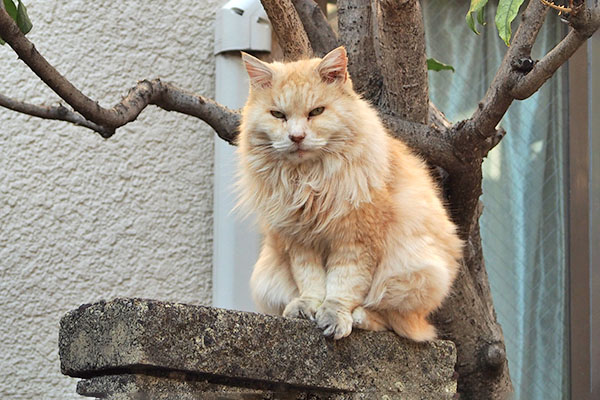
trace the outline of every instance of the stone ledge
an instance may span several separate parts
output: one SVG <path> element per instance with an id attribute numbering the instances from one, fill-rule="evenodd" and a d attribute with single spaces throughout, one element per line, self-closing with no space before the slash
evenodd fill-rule
<path id="1" fill-rule="evenodd" d="M 62 372 L 66 375 L 88 379 L 79 383 L 78 392 L 83 395 L 115 399 L 135 398 L 164 399 L 210 398 L 207 393 L 221 393 L 218 398 L 284 398 L 276 393 L 289 393 L 295 398 L 370 398 L 437 399 L 452 398 L 457 389 L 454 371 L 456 352 L 453 343 L 442 340 L 420 344 L 401 338 L 390 332 L 377 333 L 357 330 L 347 338 L 337 341 L 325 338 L 311 321 L 300 320 L 197 306 L 137 299 L 117 299 L 83 306 L 62 317 L 59 338 L 59 350 Z M 138 394 L 155 390 L 146 398 Z"/>

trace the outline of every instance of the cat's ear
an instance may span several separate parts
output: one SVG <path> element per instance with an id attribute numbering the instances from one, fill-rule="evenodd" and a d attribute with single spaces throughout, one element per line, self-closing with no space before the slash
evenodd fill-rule
<path id="1" fill-rule="evenodd" d="M 250 79 L 251 86 L 258 88 L 262 88 L 271 87 L 272 81 L 273 73 L 269 66 L 265 63 L 254 57 L 244 52 L 241 52 L 242 60 L 243 60 Z"/>
<path id="2" fill-rule="evenodd" d="M 347 77 L 347 57 L 345 48 L 341 45 L 324 56 L 317 68 L 318 73 L 325 82 L 329 83 L 340 82 L 342 83 L 346 81 Z"/>

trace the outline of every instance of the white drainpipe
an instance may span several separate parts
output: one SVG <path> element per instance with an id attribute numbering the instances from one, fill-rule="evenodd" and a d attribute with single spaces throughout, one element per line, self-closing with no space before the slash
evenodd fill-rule
<path id="1" fill-rule="evenodd" d="M 213 253 L 213 306 L 248 311 L 255 310 L 249 291 L 249 278 L 259 250 L 260 236 L 257 232 L 253 217 L 243 220 L 232 211 L 236 198 L 234 190 L 236 163 L 235 148 L 220 139 L 215 139 L 214 190 L 213 214 L 214 218 Z M 271 29 L 265 12 L 259 0 L 231 0 L 218 11 L 216 17 L 215 43 L 216 67 L 216 101 L 233 109 L 241 108 L 245 103 L 248 93 L 248 82 L 247 75 L 240 56 L 240 50 L 251 52 L 256 51 L 271 52 Z"/>

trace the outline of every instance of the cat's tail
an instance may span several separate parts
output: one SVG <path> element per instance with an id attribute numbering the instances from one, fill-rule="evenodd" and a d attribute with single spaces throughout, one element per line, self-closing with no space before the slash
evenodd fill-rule
<path id="1" fill-rule="evenodd" d="M 395 311 L 391 312 L 388 312 L 388 321 L 394 331 L 399 335 L 418 342 L 428 341 L 436 339 L 436 332 L 435 327 L 428 322 L 425 313 L 414 312 L 410 313 L 402 313 Z"/>

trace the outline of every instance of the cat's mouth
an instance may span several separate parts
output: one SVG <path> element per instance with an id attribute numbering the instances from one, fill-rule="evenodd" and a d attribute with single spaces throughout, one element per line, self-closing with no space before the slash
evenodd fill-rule
<path id="1" fill-rule="evenodd" d="M 299 156 L 302 156 L 309 152 L 310 152 L 311 149 L 301 145 L 295 145 L 290 149 L 289 153 Z"/>
<path id="2" fill-rule="evenodd" d="M 310 144 L 302 143 L 295 143 L 291 144 L 287 144 L 287 146 L 282 146 L 272 145 L 282 156 L 291 160 L 302 161 L 306 160 L 317 154 L 316 150 L 320 147 L 318 146 L 311 146 Z"/>
<path id="3" fill-rule="evenodd" d="M 310 156 L 311 153 L 313 153 L 310 148 L 305 147 L 301 145 L 295 145 L 289 150 L 288 155 L 296 159 L 305 159 Z"/>

